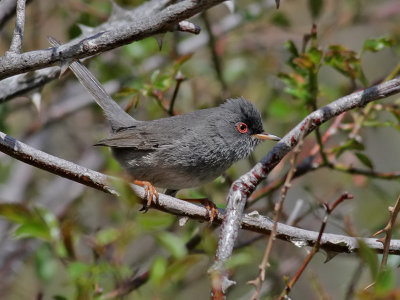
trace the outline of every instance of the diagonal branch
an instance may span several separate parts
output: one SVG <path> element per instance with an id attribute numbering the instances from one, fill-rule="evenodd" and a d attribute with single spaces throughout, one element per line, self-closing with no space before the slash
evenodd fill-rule
<path id="1" fill-rule="evenodd" d="M 222 226 L 214 264 L 212 270 L 221 274 L 226 274 L 224 264 L 231 256 L 241 223 L 243 211 L 248 198 L 257 186 L 282 159 L 288 153 L 295 147 L 303 133 L 304 129 L 306 135 L 322 124 L 344 112 L 358 107 L 362 107 L 372 101 L 381 99 L 400 92 L 400 77 L 355 93 L 345 96 L 311 113 L 284 137 L 268 154 L 247 173 L 234 182 L 227 197 L 227 207 Z M 221 281 L 229 281 L 225 276 Z"/>

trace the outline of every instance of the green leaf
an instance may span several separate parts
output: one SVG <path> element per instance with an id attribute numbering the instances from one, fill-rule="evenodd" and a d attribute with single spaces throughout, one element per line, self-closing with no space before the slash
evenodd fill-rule
<path id="1" fill-rule="evenodd" d="M 144 214 L 140 214 L 137 216 L 137 220 L 140 225 L 140 227 L 147 231 L 156 230 L 162 230 L 167 228 L 172 225 L 175 221 L 175 217 L 171 215 L 155 211 L 150 213 Z"/>
<path id="2" fill-rule="evenodd" d="M 323 52 L 319 49 L 315 47 L 313 47 L 309 49 L 307 53 L 310 59 L 315 65 L 319 65 L 321 61 L 323 54 Z"/>
<path id="3" fill-rule="evenodd" d="M 1 203 L 0 206 L 0 216 L 4 217 L 10 220 L 11 221 L 18 223 L 24 223 L 34 218 L 34 217 L 30 211 L 26 206 L 22 204 L 12 203 Z"/>
<path id="4" fill-rule="evenodd" d="M 90 275 L 91 265 L 78 261 L 74 261 L 76 262 L 72 262 L 67 265 L 68 269 L 68 273 L 70 278 L 74 280 L 79 279 L 88 275 L 89 273 Z"/>
<path id="5" fill-rule="evenodd" d="M 275 25 L 283 28 L 287 28 L 290 27 L 290 21 L 286 15 L 287 14 L 285 14 L 281 12 L 275 12 L 272 16 L 270 20 L 271 23 Z"/>
<path id="6" fill-rule="evenodd" d="M 360 248 L 359 254 L 364 263 L 368 266 L 372 276 L 373 280 L 376 280 L 378 273 L 379 268 L 378 255 L 371 249 L 366 245 L 364 241 L 360 240 L 358 240 Z"/>
<path id="7" fill-rule="evenodd" d="M 105 228 L 107 229 L 100 230 L 100 231 L 96 233 L 96 244 L 99 246 L 105 246 L 110 244 L 116 241 L 120 236 L 120 231 L 114 228 Z"/>
<path id="8" fill-rule="evenodd" d="M 284 45 L 284 46 L 290 53 L 294 57 L 299 57 L 299 53 L 296 46 L 292 40 L 287 41 Z"/>
<path id="9" fill-rule="evenodd" d="M 382 270 L 379 273 L 374 286 L 374 290 L 375 292 L 378 296 L 386 294 L 388 292 L 396 286 L 396 280 L 392 269 L 388 267 L 387 267 Z"/>
<path id="10" fill-rule="evenodd" d="M 339 157 L 344 151 L 351 150 L 358 150 L 360 151 L 365 149 L 364 145 L 360 143 L 354 139 L 349 139 L 351 140 L 347 140 L 346 142 L 339 146 L 332 148 L 331 152 L 336 154 L 336 157 Z"/>
<path id="11" fill-rule="evenodd" d="M 42 244 L 38 249 L 35 254 L 35 261 L 34 259 L 35 270 L 37 274 L 40 279 L 46 281 L 50 281 L 56 273 L 57 268 L 56 263 L 56 262 L 52 253 L 48 246 L 48 244 Z"/>
<path id="12" fill-rule="evenodd" d="M 153 263 L 150 272 L 150 280 L 154 282 L 159 285 L 164 278 L 165 275 L 167 270 L 168 264 L 166 259 L 160 256 L 156 258 Z"/>
<path id="13" fill-rule="evenodd" d="M 324 1 L 322 0 L 309 0 L 308 2 L 308 6 L 309 6 L 312 18 L 314 19 L 318 18 L 322 10 Z"/>
<path id="14" fill-rule="evenodd" d="M 167 232 L 160 232 L 156 237 L 156 238 L 160 245 L 161 245 L 170 252 L 173 257 L 178 258 L 183 258 L 187 253 L 187 249 L 185 244 L 183 240 L 180 238 L 171 233 Z"/>
<path id="15" fill-rule="evenodd" d="M 373 169 L 374 168 L 372 163 L 368 156 L 365 155 L 365 154 L 358 152 L 355 153 L 355 154 L 361 163 L 367 167 L 371 169 Z"/>
<path id="16" fill-rule="evenodd" d="M 154 84 L 158 78 L 158 77 L 160 74 L 160 70 L 158 69 L 154 71 L 151 76 L 150 80 L 152 84 Z"/>
<path id="17" fill-rule="evenodd" d="M 28 222 L 25 224 L 23 224 L 16 228 L 15 232 L 14 233 L 15 237 L 20 238 L 35 238 L 44 239 L 42 240 L 50 241 L 51 238 L 50 233 L 46 224 L 37 222 Z"/>
<path id="18" fill-rule="evenodd" d="M 376 52 L 383 50 L 385 48 L 391 47 L 396 44 L 396 42 L 393 38 L 386 36 L 375 39 L 367 39 L 364 43 L 363 47 L 363 51 L 367 51 Z"/>
<path id="19" fill-rule="evenodd" d="M 249 264 L 254 260 L 254 256 L 251 253 L 247 252 L 242 252 L 234 254 L 233 254 L 231 258 L 227 261 L 227 267 L 230 268 L 235 269 L 235 268 L 240 266 Z"/>
<path id="20" fill-rule="evenodd" d="M 289 102 L 285 99 L 280 98 L 276 98 L 271 101 L 268 106 L 268 114 L 276 118 L 290 118 L 292 111 L 292 107 Z"/>

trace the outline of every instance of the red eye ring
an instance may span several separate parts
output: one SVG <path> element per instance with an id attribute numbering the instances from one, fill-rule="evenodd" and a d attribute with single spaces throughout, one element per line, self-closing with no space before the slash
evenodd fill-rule
<path id="1" fill-rule="evenodd" d="M 244 122 L 240 122 L 236 124 L 238 125 L 236 126 L 238 131 L 241 133 L 246 133 L 248 132 L 248 128 L 247 124 L 243 123 Z"/>

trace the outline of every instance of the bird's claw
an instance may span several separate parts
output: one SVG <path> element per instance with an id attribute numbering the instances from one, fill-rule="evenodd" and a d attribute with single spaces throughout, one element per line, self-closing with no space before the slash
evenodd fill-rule
<path id="1" fill-rule="evenodd" d="M 208 213 L 209 218 L 209 222 L 212 224 L 216 216 L 218 216 L 218 209 L 214 203 L 210 200 L 206 199 L 204 199 L 202 204 L 204 205 Z"/>
<path id="2" fill-rule="evenodd" d="M 141 186 L 145 189 L 144 197 L 147 201 L 139 211 L 141 211 L 144 213 L 146 213 L 149 209 L 151 206 L 153 200 L 153 198 L 155 202 L 158 201 L 159 197 L 159 195 L 157 191 L 153 185 L 150 182 L 146 181 L 141 181 L 135 180 L 135 184 L 137 184 Z"/>

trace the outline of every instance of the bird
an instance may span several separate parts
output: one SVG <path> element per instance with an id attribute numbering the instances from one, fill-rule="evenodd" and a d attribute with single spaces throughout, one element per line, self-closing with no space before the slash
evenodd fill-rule
<path id="1" fill-rule="evenodd" d="M 217 178 L 234 163 L 248 156 L 262 140 L 280 141 L 280 137 L 264 132 L 261 115 L 253 103 L 242 97 L 228 100 L 216 107 L 198 110 L 185 114 L 178 115 L 147 121 L 136 120 L 124 110 L 111 98 L 91 72 L 77 60 L 68 66 L 83 85 L 90 93 L 102 109 L 111 126 L 111 131 L 108 137 L 95 144 L 97 146 L 109 146 L 114 157 L 126 172 L 133 178 L 135 183 L 145 187 L 147 202 L 141 210 L 147 211 L 153 200 L 158 198 L 156 187 L 166 189 L 166 194 L 175 196 L 178 190 L 200 186 Z M 206 205 L 211 222 L 217 212 L 214 204 L 210 200 Z"/>

